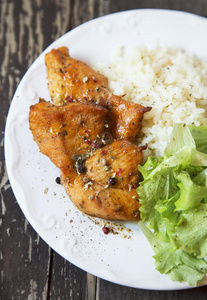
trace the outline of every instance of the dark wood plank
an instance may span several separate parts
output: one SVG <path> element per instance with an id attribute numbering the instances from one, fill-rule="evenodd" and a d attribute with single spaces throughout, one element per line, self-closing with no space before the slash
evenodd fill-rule
<path id="1" fill-rule="evenodd" d="M 76 300 L 81 299 L 85 299 L 87 291 L 87 277 L 85 272 L 69 263 L 69 262 L 61 258 L 57 253 L 53 252 L 52 257 L 52 267 L 50 276 L 49 293 L 49 299 L 59 299 L 63 300 L 72 299 Z"/>
<path id="2" fill-rule="evenodd" d="M 147 300 L 157 300 L 155 299 L 164 300 L 193 300 L 197 299 L 202 300 L 206 299 L 207 291 L 207 286 L 199 288 L 195 288 L 187 290 L 173 291 L 164 291 L 144 290 L 131 288 L 120 286 L 116 284 L 111 283 L 104 280 L 98 279 L 98 295 L 97 299 L 106 300 L 110 299 L 117 300 L 127 300 L 125 299 L 134 300 L 140 299 Z"/>
<path id="3" fill-rule="evenodd" d="M 0 299 L 29 299 L 29 297 L 34 300 L 34 294 L 39 299 L 46 299 L 48 284 L 48 278 L 50 262 L 51 250 L 39 237 L 29 224 L 21 212 L 16 201 L 15 200 L 10 188 L 2 191 L 2 196 L 4 203 L 4 210 L 1 216 L 2 224 L 0 229 L 1 233 L 1 270 L 2 272 L 0 288 Z"/>
<path id="4" fill-rule="evenodd" d="M 184 1 L 176 0 L 130 0 L 126 1 L 124 0 L 121 0 L 117 1 L 111 1 L 110 4 L 110 12 L 112 13 L 114 12 L 127 10 L 134 9 L 155 8 L 158 9 L 168 9 L 184 11 L 194 13 L 205 17 L 207 16 L 206 7 L 206 1 L 204 0 L 197 0 L 199 1 L 193 0 Z"/>

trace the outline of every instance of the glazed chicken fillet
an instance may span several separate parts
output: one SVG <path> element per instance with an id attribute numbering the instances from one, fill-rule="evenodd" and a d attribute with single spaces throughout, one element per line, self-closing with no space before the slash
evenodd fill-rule
<path id="1" fill-rule="evenodd" d="M 139 211 L 140 205 L 136 189 L 139 183 L 140 177 L 137 166 L 142 163 L 142 152 L 145 147 L 138 147 L 133 143 L 140 131 L 143 115 L 151 108 L 145 108 L 140 105 L 129 103 L 121 98 L 110 93 L 107 87 L 107 78 L 98 73 L 82 62 L 73 59 L 69 56 L 67 48 L 63 47 L 57 50 L 53 50 L 45 56 L 49 83 L 49 89 L 53 103 L 40 99 L 39 103 L 30 107 L 29 121 L 34 140 L 42 153 L 49 157 L 52 162 L 60 169 L 62 183 L 75 206 L 85 213 L 89 215 L 106 219 L 123 220 L 132 220 L 139 219 Z"/>
<path id="2" fill-rule="evenodd" d="M 109 117 L 112 123 L 112 134 L 115 139 L 126 139 L 133 142 L 139 134 L 141 129 L 141 123 L 145 112 L 149 111 L 151 107 L 144 107 L 141 105 L 126 101 L 121 97 L 112 94 L 108 88 L 108 79 L 104 76 L 94 70 L 82 61 L 76 60 L 70 57 L 68 48 L 62 47 L 57 49 L 53 49 L 45 55 L 45 61 L 49 84 L 49 90 L 52 101 L 57 105 L 61 105 L 73 101 L 84 103 L 93 103 L 99 105 L 108 109 L 109 113 Z"/>

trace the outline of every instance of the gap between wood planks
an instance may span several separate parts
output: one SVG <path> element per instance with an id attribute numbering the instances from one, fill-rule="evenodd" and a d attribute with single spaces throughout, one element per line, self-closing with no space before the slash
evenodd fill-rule
<path id="1" fill-rule="evenodd" d="M 96 277 L 89 273 L 87 273 L 86 291 L 86 300 L 98 300 L 99 296 L 98 298 L 99 292 L 98 294 L 99 288 L 98 290 L 99 284 L 99 278 Z"/>

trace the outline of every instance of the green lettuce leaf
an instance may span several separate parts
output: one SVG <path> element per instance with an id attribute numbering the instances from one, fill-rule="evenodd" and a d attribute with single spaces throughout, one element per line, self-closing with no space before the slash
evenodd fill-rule
<path id="1" fill-rule="evenodd" d="M 143 166 L 139 165 L 138 168 L 143 177 L 143 179 L 146 179 L 151 172 L 164 160 L 164 157 L 162 157 L 150 156 L 147 160 L 145 164 Z"/>
<path id="2" fill-rule="evenodd" d="M 142 222 L 139 224 L 153 248 L 155 253 L 155 267 L 162 273 L 166 273 L 170 276 L 172 280 L 185 281 L 192 285 L 194 285 L 205 276 L 207 267 L 204 257 L 207 256 L 207 172 L 206 168 L 207 164 L 207 154 L 196 149 L 196 143 L 188 127 L 182 124 L 176 124 L 172 132 L 169 143 L 165 149 L 163 157 L 150 157 L 143 166 L 137 166 L 143 176 L 143 180 L 140 184 L 137 190 L 141 206 L 140 210 Z M 202 128 L 202 138 L 206 132 Z M 145 222 L 146 226 L 142 223 Z M 204 140 L 202 146 L 204 145 Z"/>
<path id="3" fill-rule="evenodd" d="M 140 228 L 145 235 L 152 247 L 155 254 L 153 257 L 155 260 L 155 268 L 162 274 L 167 274 L 170 276 L 171 280 L 183 282 L 182 281 L 188 282 L 191 285 L 196 286 L 197 282 L 201 280 L 205 276 L 207 268 L 207 262 L 203 259 L 199 259 L 188 253 L 182 250 L 171 251 L 171 244 L 166 242 L 162 242 L 158 239 L 155 236 L 144 224 L 141 220 L 138 224 Z"/>
<path id="4" fill-rule="evenodd" d="M 180 182 L 177 184 L 180 190 L 180 195 L 179 199 L 175 202 L 176 210 L 183 210 L 181 211 L 188 210 L 194 208 L 195 208 L 199 205 L 201 201 L 207 194 L 207 187 L 204 187 L 196 184 L 192 181 L 188 172 L 187 171 L 183 171 L 174 177 Z"/>
<path id="5" fill-rule="evenodd" d="M 207 169 L 203 169 L 205 170 L 202 169 L 201 173 L 200 171 L 197 176 L 196 176 L 192 179 L 195 184 L 198 184 L 202 186 L 207 187 Z M 207 203 L 207 195 L 205 195 L 202 202 Z"/>
<path id="6" fill-rule="evenodd" d="M 166 238 L 166 219 L 160 217 L 160 213 L 158 203 L 161 204 L 162 208 L 165 209 L 163 206 L 166 201 L 172 198 L 175 192 L 179 190 L 177 185 L 177 181 L 173 174 L 173 168 L 164 168 L 163 172 L 159 172 L 155 173 L 153 177 L 150 177 L 141 182 L 138 190 L 139 198 L 141 205 L 140 211 L 142 220 L 147 223 L 148 227 L 154 230 L 154 233 L 162 240 Z"/>
<path id="7" fill-rule="evenodd" d="M 201 152 L 207 154 L 207 138 L 206 140 L 207 134 L 207 126 L 204 125 L 200 126 L 189 125 L 188 127 L 195 141 L 196 145 L 196 149 Z"/>
<path id="8" fill-rule="evenodd" d="M 169 241 L 175 227 L 176 226 L 177 226 L 183 222 L 183 220 L 180 212 L 175 210 L 175 203 L 179 198 L 180 194 L 179 190 L 173 197 L 167 200 L 163 201 L 161 201 L 159 200 L 155 206 L 155 209 L 159 212 L 160 216 L 164 223 L 165 233 L 165 240 L 163 241 Z M 164 229 L 163 231 L 159 230 L 160 234 L 160 235 L 157 234 L 156 236 L 162 240 L 163 240 L 163 235 Z"/>
<path id="9" fill-rule="evenodd" d="M 196 208 L 196 210 L 192 209 L 182 212 L 182 223 L 175 226 L 172 232 L 170 235 L 171 245 L 173 245 L 173 249 L 182 249 L 191 254 L 192 253 L 200 257 L 205 257 L 207 254 L 207 203 L 200 203 Z"/>
<path id="10" fill-rule="evenodd" d="M 196 148 L 196 144 L 191 133 L 190 132 L 189 128 L 184 124 L 179 123 L 175 123 L 172 132 L 170 136 L 169 142 L 164 151 L 164 155 L 167 157 L 169 157 L 177 152 L 181 149 L 186 146 L 188 146 L 195 149 Z"/>
<path id="11" fill-rule="evenodd" d="M 193 166 L 205 166 L 206 168 L 207 164 L 207 154 L 201 152 L 195 149 L 192 149 L 191 156 L 191 160 L 190 164 Z"/>
<path id="12" fill-rule="evenodd" d="M 146 179 L 151 178 L 149 179 L 153 178 L 154 175 L 159 173 L 161 174 L 168 171 L 171 168 L 175 168 L 179 167 L 179 169 L 184 170 L 184 169 L 189 167 L 192 159 L 192 148 L 189 147 L 189 146 L 185 146 L 182 148 L 173 155 L 168 158 L 166 156 L 163 160 L 159 160 L 161 161 L 161 163 L 157 165 L 157 167 L 152 170 L 146 178 Z M 139 171 L 140 170 L 140 166 L 138 166 Z"/>

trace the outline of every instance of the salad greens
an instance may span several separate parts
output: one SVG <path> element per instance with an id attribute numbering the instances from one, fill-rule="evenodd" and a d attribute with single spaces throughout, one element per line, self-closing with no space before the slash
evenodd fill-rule
<path id="1" fill-rule="evenodd" d="M 160 157 L 150 156 L 143 166 L 137 166 L 143 177 L 137 190 L 141 206 L 140 210 L 141 214 L 141 220 L 138 224 L 154 250 L 155 267 L 159 272 L 168 274 L 172 280 L 181 281 L 185 281 L 190 285 L 194 286 L 206 275 L 207 269 L 207 162 L 207 126 L 187 126 L 183 124 L 175 124 L 168 144 L 164 151 L 164 156 Z"/>

